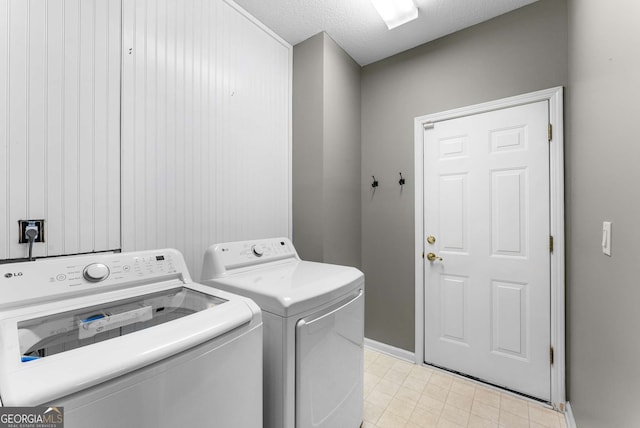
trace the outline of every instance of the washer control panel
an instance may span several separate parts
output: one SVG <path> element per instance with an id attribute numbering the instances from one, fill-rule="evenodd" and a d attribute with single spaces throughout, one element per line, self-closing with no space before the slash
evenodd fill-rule
<path id="1" fill-rule="evenodd" d="M 86 290 L 101 290 L 110 287 L 121 287 L 134 282 L 166 279 L 165 277 L 181 278 L 185 281 L 191 281 L 184 259 L 178 251 L 171 249 L 123 253 L 99 253 L 86 255 L 57 257 L 41 259 L 31 262 L 16 263 L 0 265 L 0 307 L 14 305 L 18 302 L 33 299 L 45 300 L 49 297 Z"/>

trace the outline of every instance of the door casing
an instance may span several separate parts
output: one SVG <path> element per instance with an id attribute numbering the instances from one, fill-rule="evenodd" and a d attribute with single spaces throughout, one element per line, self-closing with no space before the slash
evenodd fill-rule
<path id="1" fill-rule="evenodd" d="M 424 295 L 425 266 L 423 252 L 425 235 L 424 228 L 424 129 L 432 123 L 547 100 L 549 104 L 549 122 L 551 126 L 550 157 L 550 232 L 553 237 L 553 248 L 550 267 L 551 299 L 550 305 L 551 327 L 550 337 L 553 350 L 553 363 L 551 367 L 551 405 L 558 410 L 564 411 L 566 398 L 565 375 L 565 250 L 564 223 L 564 170 L 563 87 L 557 87 L 548 89 L 418 117 L 414 119 L 415 194 L 415 362 L 424 366 L 424 324 L 425 318 Z"/>

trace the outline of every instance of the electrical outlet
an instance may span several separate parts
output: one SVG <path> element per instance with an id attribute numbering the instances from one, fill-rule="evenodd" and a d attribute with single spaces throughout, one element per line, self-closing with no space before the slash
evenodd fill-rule
<path id="1" fill-rule="evenodd" d="M 46 222 L 42 219 L 37 220 L 19 220 L 19 243 L 28 243 L 29 241 L 26 235 L 26 228 L 32 223 L 38 230 L 38 235 L 34 241 L 35 242 L 45 242 L 44 223 Z"/>

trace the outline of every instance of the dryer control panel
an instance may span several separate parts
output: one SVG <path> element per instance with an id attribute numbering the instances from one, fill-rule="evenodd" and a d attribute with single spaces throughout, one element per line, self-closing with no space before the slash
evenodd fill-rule
<path id="1" fill-rule="evenodd" d="M 178 251 L 171 249 L 123 253 L 99 253 L 76 256 L 69 256 L 41 259 L 35 261 L 0 265 L 0 308 L 8 307 L 35 301 L 51 300 L 63 295 L 68 298 L 70 294 L 83 294 L 87 292 L 106 291 L 110 288 L 120 288 L 135 283 L 179 278 L 184 282 L 191 281 L 183 256 Z"/>
<path id="2" fill-rule="evenodd" d="M 262 264 L 277 262 L 288 259 L 296 260 L 300 260 L 292 243 L 288 238 L 273 238 L 258 240 L 233 242 L 217 244 L 210 247 L 206 250 L 203 263 L 203 272 L 201 277 L 203 280 L 220 277 L 232 272 L 240 269 Z"/>

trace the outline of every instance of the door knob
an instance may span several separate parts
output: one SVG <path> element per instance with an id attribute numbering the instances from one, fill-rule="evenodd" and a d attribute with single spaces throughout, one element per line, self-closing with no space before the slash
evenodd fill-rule
<path id="1" fill-rule="evenodd" d="M 427 259 L 432 262 L 438 260 L 438 261 L 442 261 L 443 260 L 442 257 L 437 256 L 435 253 L 431 252 L 430 251 L 427 255 Z"/>
<path id="2" fill-rule="evenodd" d="M 428 236 L 427 238 L 427 242 L 430 244 L 434 244 L 436 242 L 436 238 L 433 236 Z"/>

